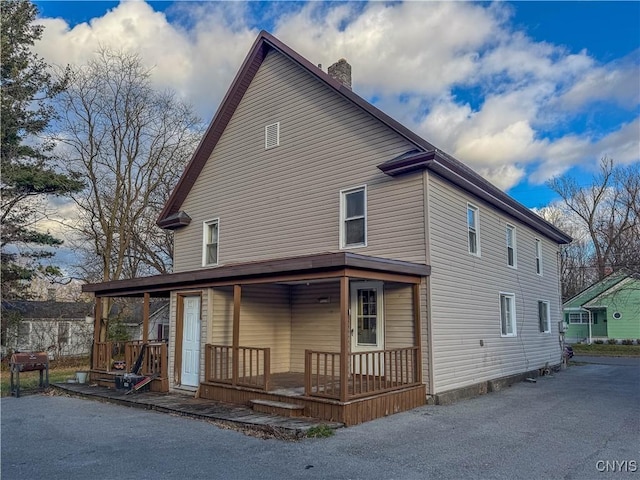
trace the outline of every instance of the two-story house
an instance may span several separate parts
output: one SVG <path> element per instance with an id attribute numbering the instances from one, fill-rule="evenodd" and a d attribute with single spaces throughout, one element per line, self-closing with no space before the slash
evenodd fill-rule
<path id="1" fill-rule="evenodd" d="M 485 392 L 489 382 L 561 363 L 558 323 L 561 317 L 558 260 L 559 244 L 570 242 L 570 238 L 459 162 L 398 123 L 352 91 L 350 66 L 343 59 L 324 71 L 266 32 L 260 33 L 160 217 L 157 225 L 174 231 L 174 274 L 85 286 L 99 298 L 113 296 L 168 296 L 171 302 L 167 378 L 163 388 L 191 390 L 203 398 L 264 406 L 271 400 L 297 405 L 304 415 L 354 424 L 424 404 L 429 399 L 444 402 L 464 391 Z"/>

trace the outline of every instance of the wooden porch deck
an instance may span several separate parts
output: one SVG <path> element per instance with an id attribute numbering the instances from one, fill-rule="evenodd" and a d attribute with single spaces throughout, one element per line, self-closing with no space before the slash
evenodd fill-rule
<path id="1" fill-rule="evenodd" d="M 214 401 L 176 392 L 165 393 L 155 392 L 136 392 L 126 396 L 125 390 L 118 390 L 101 386 L 88 384 L 58 383 L 51 386 L 72 395 L 132 407 L 206 420 L 237 428 L 243 428 L 275 434 L 275 436 L 294 439 L 303 437 L 310 428 L 324 425 L 336 429 L 345 425 L 338 422 L 330 422 L 304 417 L 286 417 L 254 411 L 250 407 Z"/>

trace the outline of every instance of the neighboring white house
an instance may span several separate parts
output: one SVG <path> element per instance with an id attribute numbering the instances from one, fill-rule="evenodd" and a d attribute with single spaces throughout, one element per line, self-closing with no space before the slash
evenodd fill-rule
<path id="1" fill-rule="evenodd" d="M 3 326 L 2 339 L 2 349 L 4 354 L 15 351 L 48 351 L 51 356 L 82 356 L 90 353 L 93 336 L 93 307 L 92 303 L 74 302 L 32 301 L 13 301 L 3 300 L 2 305 Z"/>

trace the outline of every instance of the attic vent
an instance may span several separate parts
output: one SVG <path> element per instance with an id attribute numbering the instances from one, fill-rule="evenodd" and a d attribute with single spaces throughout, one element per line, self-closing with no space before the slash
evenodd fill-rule
<path id="1" fill-rule="evenodd" d="M 279 146 L 279 129 L 280 125 L 279 122 L 265 126 L 265 149 L 273 148 L 274 147 Z"/>

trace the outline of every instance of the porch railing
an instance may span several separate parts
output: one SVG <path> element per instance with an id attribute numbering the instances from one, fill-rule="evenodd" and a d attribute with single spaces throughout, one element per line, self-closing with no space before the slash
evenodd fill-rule
<path id="1" fill-rule="evenodd" d="M 349 375 L 347 383 L 347 399 L 353 399 L 396 390 L 420 384 L 421 380 L 418 367 L 419 347 L 405 347 L 407 348 L 390 349 L 375 351 L 350 353 L 348 357 L 349 367 Z M 305 350 L 305 395 L 336 399 L 340 399 L 340 353 L 334 353 Z"/>
<path id="2" fill-rule="evenodd" d="M 142 375 L 151 375 L 156 374 L 162 378 L 168 377 L 168 351 L 166 342 L 147 342 L 147 347 L 143 359 L 141 371 Z M 134 341 L 125 343 L 125 360 L 129 372 L 137 359 L 144 342 L 140 341 Z"/>
<path id="3" fill-rule="evenodd" d="M 334 353 L 305 350 L 305 395 L 312 396 L 336 399 L 340 399 L 340 353 Z"/>
<path id="4" fill-rule="evenodd" d="M 112 370 L 113 362 L 115 360 L 119 360 L 126 361 L 126 342 L 115 342 L 109 341 L 107 342 L 97 342 L 94 344 L 93 369 L 99 371 L 108 372 Z"/>
<path id="5" fill-rule="evenodd" d="M 237 370 L 234 370 L 234 355 L 233 346 L 205 344 L 205 381 L 221 383 L 250 387 L 267 391 L 270 383 L 270 348 L 265 348 L 240 346 L 237 350 Z"/>
<path id="6" fill-rule="evenodd" d="M 143 342 L 139 341 L 133 341 L 131 342 L 99 342 L 95 343 L 94 352 L 94 360 L 93 369 L 97 371 L 108 372 L 114 371 L 113 366 L 113 361 L 121 360 L 125 362 L 126 368 L 122 373 L 130 371 L 138 356 Z M 166 342 L 148 342 L 146 351 L 143 360 L 141 373 L 147 375 L 158 374 L 159 378 L 168 378 L 168 351 Z"/>

